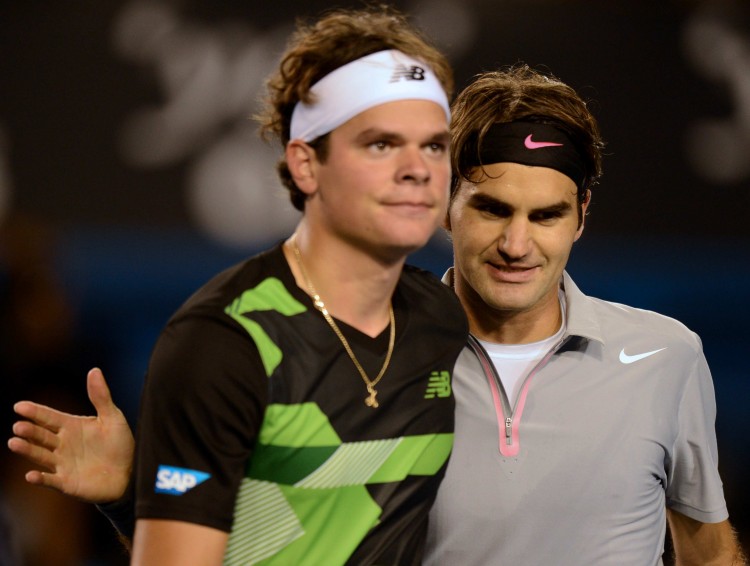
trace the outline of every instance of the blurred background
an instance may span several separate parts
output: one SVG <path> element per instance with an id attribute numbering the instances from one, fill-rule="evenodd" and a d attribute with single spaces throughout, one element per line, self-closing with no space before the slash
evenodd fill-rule
<path id="1" fill-rule="evenodd" d="M 10 436 L 13 401 L 29 398 L 82 414 L 91 412 L 85 393 L 85 372 L 94 365 L 104 368 L 116 400 L 134 423 L 141 383 L 152 344 L 167 318 L 193 290 L 216 272 L 287 236 L 298 218 L 273 174 L 278 149 L 259 142 L 252 119 L 264 77 L 274 68 L 294 20 L 334 6 L 362 6 L 356 2 L 223 0 L 59 0 L 0 3 L 0 412 L 6 436 Z M 678 1 L 658 0 L 411 0 L 394 2 L 437 41 L 455 66 L 459 89 L 476 73 L 521 61 L 555 73 L 589 100 L 608 144 L 603 181 L 595 190 L 586 232 L 574 250 L 569 270 L 585 293 L 675 316 L 701 335 L 715 381 L 720 462 L 732 519 L 748 549 L 750 533 L 750 492 L 741 487 L 750 469 L 750 428 L 746 409 L 750 396 L 746 361 L 750 347 L 750 229 L 746 213 L 750 206 L 750 4 L 745 0 Z M 86 506 L 22 483 L 24 464 L 4 449 L 0 458 L 0 500 L 25 566 L 125 564 L 126 558 L 106 520 Z M 445 237 L 440 234 L 411 261 L 440 275 L 452 260 Z"/>

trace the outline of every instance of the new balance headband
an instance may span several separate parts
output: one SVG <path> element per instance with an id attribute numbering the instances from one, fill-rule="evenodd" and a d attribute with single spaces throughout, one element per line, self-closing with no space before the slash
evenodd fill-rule
<path id="1" fill-rule="evenodd" d="M 513 121 L 515 122 L 493 124 L 487 132 L 478 151 L 478 163 L 468 163 L 471 167 L 503 162 L 512 162 L 526 165 L 548 167 L 556 170 L 571 178 L 579 189 L 583 189 L 586 178 L 586 169 L 583 158 L 566 133 L 555 126 L 527 121 Z"/>
<path id="2" fill-rule="evenodd" d="M 291 139 L 299 139 L 308 142 L 331 131 L 363 111 L 378 105 L 399 100 L 415 99 L 432 101 L 441 105 L 450 123 L 450 110 L 446 93 L 434 73 L 422 63 L 396 50 L 387 50 L 371 54 L 342 66 L 325 76 L 311 87 L 313 104 L 297 103 L 292 114 L 290 131 Z"/>

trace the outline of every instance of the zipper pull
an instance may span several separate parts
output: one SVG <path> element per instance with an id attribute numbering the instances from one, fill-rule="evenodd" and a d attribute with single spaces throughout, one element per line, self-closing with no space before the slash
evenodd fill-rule
<path id="1" fill-rule="evenodd" d="M 512 420 L 509 416 L 505 420 L 505 424 L 506 444 L 511 446 L 512 442 Z"/>

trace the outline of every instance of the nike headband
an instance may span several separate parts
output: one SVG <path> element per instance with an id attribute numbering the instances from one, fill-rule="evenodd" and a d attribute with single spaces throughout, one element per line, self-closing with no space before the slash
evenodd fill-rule
<path id="1" fill-rule="evenodd" d="M 446 93 L 433 71 L 420 62 L 396 50 L 387 50 L 374 53 L 353 61 L 338 68 L 315 83 L 310 90 L 313 95 L 313 104 L 298 102 L 293 111 L 290 130 L 291 139 L 299 139 L 308 142 L 330 132 L 358 114 L 375 106 L 394 101 L 412 99 L 433 101 L 441 106 L 450 122 L 450 109 Z"/>
<path id="2" fill-rule="evenodd" d="M 516 121 L 505 123 L 497 123 L 492 125 L 482 140 L 478 154 L 479 162 L 469 164 L 471 167 L 503 162 L 512 162 L 526 165 L 548 167 L 556 170 L 571 178 L 579 189 L 583 189 L 587 178 L 584 160 L 572 141 L 564 131 L 552 125 L 526 121 Z"/>

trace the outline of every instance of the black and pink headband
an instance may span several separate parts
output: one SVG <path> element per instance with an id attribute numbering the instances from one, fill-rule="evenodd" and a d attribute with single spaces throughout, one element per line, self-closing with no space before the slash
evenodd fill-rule
<path id="1" fill-rule="evenodd" d="M 579 189 L 583 189 L 587 178 L 584 160 L 568 135 L 560 129 L 552 125 L 526 121 L 516 121 L 505 123 L 497 123 L 492 125 L 483 139 L 478 154 L 480 162 L 467 164 L 471 167 L 496 163 L 508 162 L 552 168 L 571 178 Z"/>

